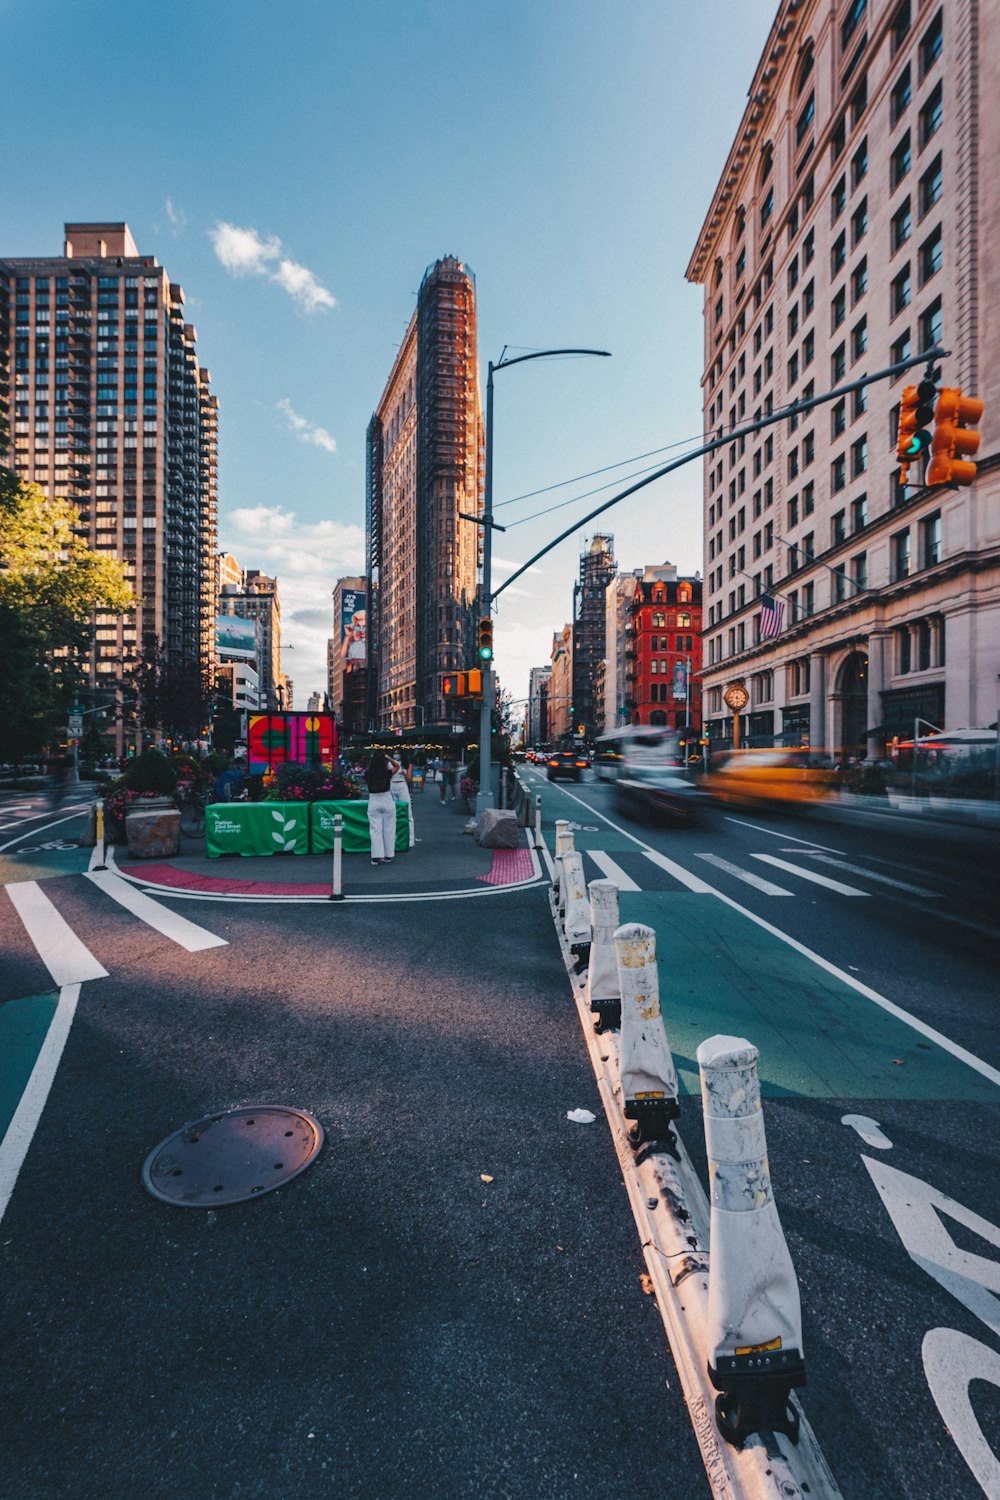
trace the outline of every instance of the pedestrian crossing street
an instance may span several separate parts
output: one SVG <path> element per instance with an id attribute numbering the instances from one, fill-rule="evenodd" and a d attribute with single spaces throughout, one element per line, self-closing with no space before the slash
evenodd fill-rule
<path id="1" fill-rule="evenodd" d="M 621 891 L 683 890 L 710 893 L 734 880 L 766 896 L 785 899 L 800 896 L 815 899 L 819 891 L 853 899 L 899 896 L 935 901 L 943 898 L 943 892 L 893 876 L 820 849 L 799 847 L 783 849 L 779 855 L 751 850 L 740 856 L 744 863 L 707 851 L 690 851 L 683 864 L 652 849 L 616 850 L 614 855 L 597 848 L 582 849 L 587 879 L 605 878 L 614 882 Z"/>

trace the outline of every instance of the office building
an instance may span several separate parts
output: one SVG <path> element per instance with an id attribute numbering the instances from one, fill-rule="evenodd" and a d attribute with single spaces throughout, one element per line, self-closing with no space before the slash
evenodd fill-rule
<path id="1" fill-rule="evenodd" d="M 159 642 L 170 664 L 211 673 L 214 663 L 218 408 L 207 371 L 199 364 L 196 329 L 184 317 L 184 293 L 152 256 L 140 254 L 126 223 L 67 224 L 61 257 L 0 258 L 0 409 L 11 425 L 10 466 L 49 495 L 66 497 L 80 509 L 80 529 L 92 547 L 122 560 L 140 603 L 130 616 L 98 615 L 88 685 L 110 695 L 139 652 Z"/>
<path id="2" fill-rule="evenodd" d="M 689 723 L 700 729 L 701 717 L 697 687 L 701 664 L 702 581 L 699 576 L 679 579 L 676 567 L 669 563 L 643 569 L 641 576 L 632 578 L 632 595 L 627 614 L 626 681 L 628 691 L 626 705 L 631 723 L 681 729 Z"/>
<path id="3" fill-rule="evenodd" d="M 555 742 L 568 742 L 571 736 L 573 717 L 571 711 L 575 706 L 573 699 L 573 648 L 574 632 L 572 623 L 567 623 L 560 632 L 554 633 L 551 655 L 551 671 L 547 695 L 548 727 L 548 740 Z"/>
<path id="4" fill-rule="evenodd" d="M 482 509 L 482 420 L 480 407 L 474 277 L 462 261 L 446 256 L 426 270 L 414 312 L 367 433 L 366 516 L 370 714 L 379 729 L 447 722 L 452 706 L 441 693 L 444 673 L 472 665 L 476 648 L 476 582 L 481 546 L 480 528 L 473 519 Z"/>
<path id="5" fill-rule="evenodd" d="M 626 678 L 626 652 L 628 640 L 628 610 L 634 599 L 636 579 L 643 577 L 643 568 L 630 572 L 618 572 L 606 585 L 604 597 L 605 617 L 605 649 L 603 679 L 603 699 L 598 732 L 608 732 L 630 722 L 630 695 Z"/>
<path id="6" fill-rule="evenodd" d="M 353 576 L 339 579 L 333 591 L 333 635 L 328 644 L 328 693 L 332 711 L 346 733 L 363 733 L 368 722 L 365 707 L 368 658 L 368 622 L 367 581 L 365 577 Z"/>
<path id="7" fill-rule="evenodd" d="M 529 675 L 529 697 L 525 725 L 525 743 L 530 746 L 545 742 L 549 739 L 548 720 L 548 696 L 552 673 L 551 666 L 532 668 Z"/>
<path id="8" fill-rule="evenodd" d="M 257 621 L 257 668 L 261 709 L 276 711 L 291 707 L 287 681 L 281 672 L 281 605 L 278 579 L 264 574 L 254 568 L 243 571 L 241 584 L 228 583 L 222 586 L 219 598 L 219 612 Z"/>
<path id="9" fill-rule="evenodd" d="M 882 757 L 895 736 L 912 738 L 915 723 L 952 728 L 995 723 L 1000 665 L 1000 471 L 996 450 L 1000 338 L 994 325 L 1000 267 L 994 248 L 1000 201 L 989 88 L 1000 73 L 1000 2 L 961 0 L 783 0 L 750 86 L 749 101 L 688 267 L 688 278 L 704 287 L 704 426 L 710 438 L 940 344 L 950 351 L 938 383 L 986 400 L 978 478 L 970 488 L 927 487 L 917 464 L 903 488 L 895 454 L 900 391 L 921 374 L 880 381 L 719 448 L 705 461 L 704 506 L 706 548 L 705 711 L 714 743 L 732 741 L 732 717 L 722 695 L 736 681 L 749 691 L 749 743 L 810 744 L 842 756 Z"/>
<path id="10" fill-rule="evenodd" d="M 596 681 L 598 664 L 605 657 L 605 591 L 616 570 L 613 536 L 599 533 L 585 545 L 580 558 L 578 581 L 574 586 L 573 687 L 574 732 L 590 740 L 595 734 L 597 711 Z"/>

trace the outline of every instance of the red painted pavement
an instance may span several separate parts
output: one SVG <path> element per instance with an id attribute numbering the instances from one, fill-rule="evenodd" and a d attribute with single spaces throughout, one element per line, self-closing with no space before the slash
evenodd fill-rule
<path id="1" fill-rule="evenodd" d="M 494 849 L 491 868 L 487 875 L 475 877 L 479 881 L 495 885 L 511 884 L 531 879 L 534 872 L 530 852 L 526 849 Z"/>
<path id="2" fill-rule="evenodd" d="M 128 865 L 126 874 L 157 885 L 215 893 L 235 893 L 255 895 L 329 895 L 330 884 L 297 884 L 255 880 L 248 880 L 206 875 L 178 869 L 168 865 Z"/>

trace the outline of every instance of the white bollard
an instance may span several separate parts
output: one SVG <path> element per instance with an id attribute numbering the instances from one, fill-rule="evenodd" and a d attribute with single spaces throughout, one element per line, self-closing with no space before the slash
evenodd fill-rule
<path id="1" fill-rule="evenodd" d="M 536 849 L 542 848 L 542 823 L 541 800 L 541 794 L 536 794 L 535 799 L 535 823 L 534 840 Z"/>
<path id="2" fill-rule="evenodd" d="M 586 988 L 589 1007 L 596 1016 L 595 1028 L 599 1033 L 621 1025 L 621 997 L 614 934 L 619 925 L 618 887 L 609 880 L 594 880 L 589 884 L 591 940 Z"/>
<path id="3" fill-rule="evenodd" d="M 555 841 L 554 856 L 556 873 L 554 882 L 557 892 L 557 904 L 560 914 L 565 909 L 565 893 L 563 872 L 561 860 L 564 854 L 574 852 L 574 834 L 570 831 L 568 820 L 557 820 L 555 827 Z"/>
<path id="4" fill-rule="evenodd" d="M 565 895 L 564 933 L 571 952 L 576 957 L 578 971 L 587 965 L 591 940 L 590 910 L 585 879 L 582 853 L 571 852 L 563 855 L 561 860 Z"/>
<path id="5" fill-rule="evenodd" d="M 345 898 L 342 891 L 342 840 L 343 818 L 342 814 L 336 813 L 334 819 L 333 864 L 331 893 L 328 899 L 332 901 L 343 901 Z"/>
<path id="6" fill-rule="evenodd" d="M 624 1115 L 635 1122 L 627 1137 L 634 1149 L 660 1143 L 668 1150 L 676 1151 L 676 1142 L 668 1123 L 679 1115 L 677 1076 L 660 1009 L 655 930 L 635 922 L 619 927 L 614 934 L 621 999 L 620 1071 Z"/>
<path id="7" fill-rule="evenodd" d="M 93 867 L 95 871 L 103 871 L 107 869 L 106 839 L 105 828 L 105 808 L 104 799 L 99 799 L 96 804 L 95 824 L 96 844 L 100 849 L 100 862 Z"/>
<path id="8" fill-rule="evenodd" d="M 788 1400 L 791 1388 L 805 1383 L 799 1289 L 773 1197 L 761 1106 L 757 1048 L 745 1039 L 718 1034 L 698 1046 L 711 1192 L 711 1244 L 708 1306 L 708 1373 L 718 1392 L 715 1417 L 726 1440 L 740 1447 L 750 1432 L 780 1431 L 797 1441 L 799 1425 L 798 1413 Z"/>

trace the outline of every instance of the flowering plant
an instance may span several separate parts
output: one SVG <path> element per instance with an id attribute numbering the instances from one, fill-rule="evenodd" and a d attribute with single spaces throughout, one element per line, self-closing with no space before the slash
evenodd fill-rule
<path id="1" fill-rule="evenodd" d="M 468 775 L 461 777 L 459 790 L 462 797 L 468 800 L 474 797 L 478 794 L 479 786 L 478 780 Z"/>
<path id="2" fill-rule="evenodd" d="M 132 811 L 142 811 L 141 803 L 145 800 L 158 797 L 162 794 L 154 792 L 143 792 L 131 790 L 120 784 L 113 792 L 105 798 L 105 813 L 110 822 L 124 825 L 127 814 Z"/>
<path id="3" fill-rule="evenodd" d="M 264 799 L 275 801 L 302 801 L 357 800 L 363 795 L 361 783 L 357 778 L 334 770 L 332 766 L 326 765 L 314 770 L 295 763 L 282 763 L 272 773 L 264 777 Z"/>

